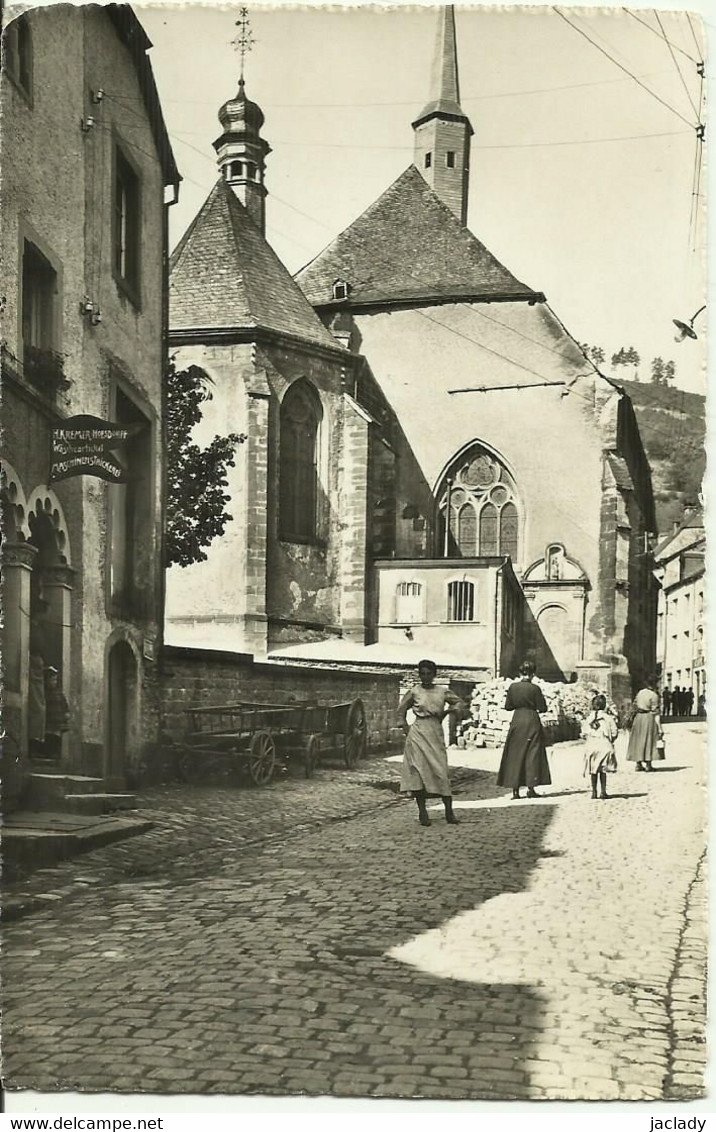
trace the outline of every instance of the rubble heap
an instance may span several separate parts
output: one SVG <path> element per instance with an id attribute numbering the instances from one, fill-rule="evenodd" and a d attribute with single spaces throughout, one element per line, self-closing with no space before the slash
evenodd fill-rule
<path id="1" fill-rule="evenodd" d="M 475 685 L 470 704 L 470 716 L 458 725 L 458 741 L 460 745 L 483 746 L 500 746 L 504 744 L 512 717 L 512 712 L 504 710 L 507 690 L 514 681 L 505 677 Z M 533 682 L 542 690 L 549 711 L 541 715 L 547 745 L 579 738 L 582 722 L 590 710 L 593 697 L 600 690 L 595 685 L 580 683 L 571 684 L 551 683 L 535 678 Z M 615 708 L 607 696 L 607 706 L 610 711 Z"/>

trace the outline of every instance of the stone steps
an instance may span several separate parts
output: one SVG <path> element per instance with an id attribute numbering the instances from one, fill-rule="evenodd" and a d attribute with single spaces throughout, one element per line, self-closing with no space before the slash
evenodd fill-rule
<path id="1" fill-rule="evenodd" d="M 65 794 L 63 801 L 63 812 L 88 815 L 97 815 L 119 811 L 136 809 L 136 796 L 132 794 L 116 793 L 81 793 L 79 794 Z"/>
<path id="2" fill-rule="evenodd" d="M 41 773 L 30 774 L 26 795 L 23 800 L 23 809 L 36 812 L 49 812 L 97 815 L 119 810 L 124 810 L 137 808 L 134 794 L 108 790 L 104 779 L 80 775 Z"/>

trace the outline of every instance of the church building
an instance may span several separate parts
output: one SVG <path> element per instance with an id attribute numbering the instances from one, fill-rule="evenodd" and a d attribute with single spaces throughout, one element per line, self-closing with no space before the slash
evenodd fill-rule
<path id="1" fill-rule="evenodd" d="M 240 430 L 248 435 L 229 483 L 231 523 L 209 550 L 207 562 L 168 574 L 168 640 L 297 661 L 408 666 L 425 653 L 449 670 L 482 679 L 513 672 L 522 655 L 534 654 L 540 675 L 557 680 L 583 672 L 624 696 L 653 664 L 655 603 L 649 548 L 655 526 L 650 474 L 629 396 L 590 362 L 539 291 L 517 279 L 466 227 L 472 126 L 460 103 L 454 9 L 441 8 L 429 101 L 413 121 L 414 163 L 360 216 L 292 280 L 265 240 L 266 156 L 262 112 L 246 98 L 244 83 L 219 113 L 223 132 L 215 143 L 221 177 L 173 256 L 170 280 L 170 340 L 179 366 L 198 365 L 213 385 L 202 427 L 208 434 Z"/>

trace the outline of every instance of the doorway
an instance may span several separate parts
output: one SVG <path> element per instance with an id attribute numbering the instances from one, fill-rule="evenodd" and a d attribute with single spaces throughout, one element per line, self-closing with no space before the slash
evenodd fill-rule
<path id="1" fill-rule="evenodd" d="M 119 641 L 110 648 L 108 660 L 108 700 L 105 778 L 110 788 L 125 788 L 128 770 L 132 766 L 138 728 L 138 681 L 137 662 L 130 646 L 126 641 Z"/>

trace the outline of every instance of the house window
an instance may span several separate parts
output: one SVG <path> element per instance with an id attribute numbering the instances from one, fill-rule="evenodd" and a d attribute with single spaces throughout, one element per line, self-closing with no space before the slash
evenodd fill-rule
<path id="1" fill-rule="evenodd" d="M 20 16 L 9 24 L 5 33 L 5 67 L 6 71 L 13 81 L 29 99 L 32 95 L 33 60 L 32 43 L 30 27 L 26 16 Z"/>
<path id="2" fill-rule="evenodd" d="M 318 444 L 322 412 L 318 396 L 308 382 L 298 381 L 286 393 L 281 407 L 280 422 L 280 537 L 286 540 L 307 542 L 315 540 L 318 534 Z"/>
<path id="3" fill-rule="evenodd" d="M 447 620 L 453 622 L 472 622 L 474 618 L 474 592 L 475 588 L 473 583 L 465 580 L 449 582 L 448 587 L 448 603 Z"/>
<path id="4" fill-rule="evenodd" d="M 352 287 L 347 282 L 340 280 L 336 280 L 333 285 L 333 298 L 337 300 L 344 300 L 348 298 Z"/>
<path id="5" fill-rule="evenodd" d="M 446 156 L 446 166 L 451 169 L 455 167 L 455 151 L 447 151 Z"/>
<path id="6" fill-rule="evenodd" d="M 395 598 L 395 623 L 401 625 L 414 624 L 423 620 L 422 584 L 412 581 L 402 581 L 397 584 Z"/>
<path id="7" fill-rule="evenodd" d="M 55 306 L 57 290 L 57 274 L 50 263 L 34 244 L 25 239 L 23 249 L 22 274 L 22 336 L 25 360 L 29 351 L 52 349 L 55 344 Z"/>
<path id="8" fill-rule="evenodd" d="M 57 349 L 58 315 L 58 276 L 53 266 L 34 244 L 25 239 L 23 245 L 21 295 L 22 359 L 24 377 L 40 391 L 51 397 L 68 385 L 64 375 L 64 359 Z"/>
<path id="9" fill-rule="evenodd" d="M 427 169 L 431 168 L 432 162 L 432 156 L 431 152 L 425 153 L 424 163 L 424 167 Z"/>
<path id="10" fill-rule="evenodd" d="M 115 147 L 115 156 L 113 238 L 113 262 L 115 277 L 130 291 L 133 298 L 138 299 L 140 288 L 140 184 L 138 175 L 119 147 Z"/>

